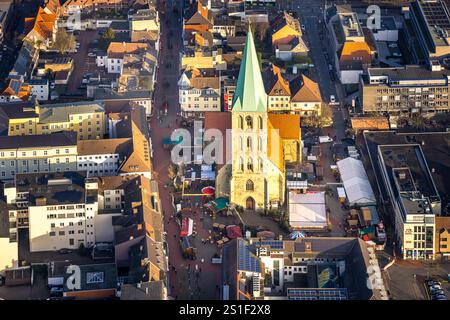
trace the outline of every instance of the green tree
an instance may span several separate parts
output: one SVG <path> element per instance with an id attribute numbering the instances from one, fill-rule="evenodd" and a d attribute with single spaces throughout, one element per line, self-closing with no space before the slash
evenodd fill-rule
<path id="1" fill-rule="evenodd" d="M 73 35 L 69 35 L 65 30 L 60 28 L 57 32 L 56 35 L 53 47 L 55 49 L 62 54 L 72 50 L 75 48 L 76 44 L 75 38 Z"/>
<path id="2" fill-rule="evenodd" d="M 111 42 L 115 39 L 116 39 L 116 35 L 113 29 L 111 28 L 107 28 L 104 34 L 101 36 L 100 41 L 100 45 L 102 49 L 106 50 Z"/>

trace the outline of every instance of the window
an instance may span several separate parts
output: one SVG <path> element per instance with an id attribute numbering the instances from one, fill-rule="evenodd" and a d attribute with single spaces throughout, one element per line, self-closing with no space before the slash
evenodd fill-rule
<path id="1" fill-rule="evenodd" d="M 247 149 L 250 151 L 252 151 L 252 139 L 253 138 L 249 137 L 247 139 Z"/>
<path id="2" fill-rule="evenodd" d="M 244 169 L 244 161 L 242 157 L 240 157 L 239 160 L 239 167 L 240 171 L 243 171 Z"/>
<path id="3" fill-rule="evenodd" d="M 247 170 L 252 171 L 253 171 L 253 162 L 252 158 L 249 158 L 247 164 Z"/>
<path id="4" fill-rule="evenodd" d="M 253 122 L 251 117 L 249 115 L 248 117 L 247 115 L 246 120 L 247 129 L 253 129 Z"/>
<path id="5" fill-rule="evenodd" d="M 261 129 L 262 131 L 263 127 L 263 120 L 261 116 L 259 116 L 259 129 Z"/>
<path id="6" fill-rule="evenodd" d="M 252 180 L 248 180 L 246 183 L 246 191 L 253 191 L 254 189 L 254 184 Z"/>
<path id="7" fill-rule="evenodd" d="M 238 125 L 239 129 L 243 129 L 243 120 L 242 116 L 239 116 L 238 123 Z"/>

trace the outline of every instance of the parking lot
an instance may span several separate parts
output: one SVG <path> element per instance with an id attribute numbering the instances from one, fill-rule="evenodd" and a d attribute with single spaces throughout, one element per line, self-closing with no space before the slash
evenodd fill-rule
<path id="1" fill-rule="evenodd" d="M 429 279 L 433 279 L 439 281 L 446 297 L 450 298 L 450 284 L 448 281 L 447 274 L 450 273 L 450 262 L 412 261 L 400 260 L 386 270 L 384 273 L 385 282 L 390 295 L 390 299 L 395 300 L 429 300 L 430 296 L 426 281 Z"/>

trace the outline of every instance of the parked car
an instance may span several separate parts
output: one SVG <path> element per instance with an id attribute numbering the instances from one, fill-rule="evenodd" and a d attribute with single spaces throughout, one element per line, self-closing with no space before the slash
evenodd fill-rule
<path id="1" fill-rule="evenodd" d="M 67 254 L 72 253 L 72 250 L 64 248 L 60 249 L 58 251 L 59 254 Z"/>
<path id="2" fill-rule="evenodd" d="M 327 136 L 319 136 L 318 139 L 319 143 L 326 143 L 333 142 L 333 139 L 331 137 Z"/>
<path id="3" fill-rule="evenodd" d="M 94 57 L 95 59 L 96 55 L 94 52 L 89 52 L 87 56 L 90 57 Z"/>
<path id="4" fill-rule="evenodd" d="M 335 96 L 333 95 L 330 96 L 330 101 L 331 103 L 335 103 L 336 101 Z"/>

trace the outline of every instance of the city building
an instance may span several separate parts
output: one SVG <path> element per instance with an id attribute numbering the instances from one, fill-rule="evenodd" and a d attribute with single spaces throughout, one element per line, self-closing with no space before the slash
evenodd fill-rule
<path id="1" fill-rule="evenodd" d="M 358 84 L 359 78 L 371 64 L 372 61 L 373 51 L 369 46 L 367 42 L 361 25 L 356 14 L 349 5 L 337 5 L 330 8 L 327 14 L 328 16 L 327 27 L 329 31 L 328 34 L 331 41 L 330 48 L 334 58 L 334 68 L 336 71 L 342 84 Z"/>
<path id="2" fill-rule="evenodd" d="M 291 111 L 291 106 L 290 102 L 291 98 L 291 92 L 289 82 L 283 78 L 280 68 L 272 64 L 269 69 L 265 72 L 263 77 L 266 91 L 268 98 L 268 110 L 274 113 L 281 112 L 283 113 Z"/>
<path id="3" fill-rule="evenodd" d="M 4 190 L 9 206 L 9 216 L 17 219 L 19 227 L 28 227 L 30 252 L 47 251 L 55 251 L 63 248 L 76 249 L 82 244 L 88 248 L 95 243 L 95 228 L 113 228 L 105 225 L 94 226 L 94 220 L 98 212 L 97 187 L 97 181 L 86 179 L 85 173 L 70 171 L 57 173 L 38 173 L 16 174 L 15 183 L 5 186 Z"/>
<path id="4" fill-rule="evenodd" d="M 205 131 L 210 127 L 219 130 L 231 129 L 231 164 L 228 162 L 218 170 L 218 177 L 215 182 L 219 193 L 228 194 L 231 202 L 250 210 L 265 210 L 277 207 L 285 202 L 285 161 L 298 163 L 301 158 L 300 116 L 289 114 L 273 114 L 268 111 L 268 101 L 263 82 L 251 31 L 249 31 L 244 52 L 235 93 L 233 97 L 231 116 L 227 113 L 231 119 L 231 126 L 225 129 L 222 124 L 230 124 L 230 120 L 220 119 L 215 120 L 212 118 L 223 116 L 212 115 L 205 123 Z M 216 127 L 218 121 L 223 123 Z M 228 134 L 222 131 L 224 137 Z M 226 155 L 228 161 L 230 155 Z"/>
<path id="5" fill-rule="evenodd" d="M 127 279 L 126 284 L 132 284 L 163 281 L 163 287 L 160 293 L 163 299 L 168 296 L 166 287 L 167 283 L 166 274 L 168 270 L 168 264 L 166 251 L 164 247 L 163 225 L 157 182 L 142 176 L 130 176 L 132 182 L 123 184 L 123 187 L 117 187 L 116 190 L 123 189 L 123 217 L 113 220 L 114 228 L 114 233 L 115 261 L 118 267 L 123 270 L 121 275 Z"/>
<path id="6" fill-rule="evenodd" d="M 294 79 L 290 82 L 291 99 L 290 100 L 290 109 L 292 113 L 299 114 L 303 117 L 314 116 L 321 116 L 322 112 L 322 104 L 323 102 L 318 83 L 315 82 L 303 74 L 302 75 Z"/>
<path id="7" fill-rule="evenodd" d="M 297 56 L 307 56 L 309 50 L 302 37 L 302 31 L 300 27 L 300 22 L 285 11 L 275 17 L 270 24 L 272 35 L 272 45 L 275 50 L 275 54 L 276 58 L 286 61 L 290 61 Z"/>
<path id="8" fill-rule="evenodd" d="M 75 271 L 73 266 L 66 266 L 64 274 L 64 279 L 63 296 L 72 298 L 78 300 L 101 299 L 111 299 L 116 297 L 118 279 L 117 274 L 117 267 L 115 263 L 103 263 L 101 264 L 89 264 L 76 266 L 79 270 L 80 279 L 79 282 L 79 287 L 68 285 L 71 283 L 69 278 Z"/>
<path id="9" fill-rule="evenodd" d="M 194 4 L 191 5 L 191 8 L 187 8 L 185 11 L 185 15 L 183 18 L 183 37 L 185 32 L 200 31 L 208 31 L 214 24 L 212 17 L 212 13 L 209 11 L 208 7 L 203 5 L 201 0 L 196 0 Z"/>
<path id="10" fill-rule="evenodd" d="M 362 107 L 364 113 L 369 113 L 382 114 L 387 113 L 393 116 L 420 114 L 427 116 L 432 116 L 440 112 L 447 112 L 450 108 L 449 101 L 449 80 L 450 72 L 439 65 L 436 65 L 431 68 L 423 66 L 413 65 L 397 68 L 369 68 L 367 74 L 361 77 L 359 87 Z"/>
<path id="11" fill-rule="evenodd" d="M 67 16 L 72 14 L 79 13 L 83 13 L 87 14 L 96 11 L 101 10 L 99 11 L 108 10 L 120 10 L 126 8 L 128 8 L 129 2 L 128 0 L 69 0 L 64 2 L 62 6 L 62 13 Z"/>
<path id="12" fill-rule="evenodd" d="M 0 136 L 0 181 L 8 181 L 13 180 L 17 174 L 30 173 L 60 172 L 77 170 L 77 132 L 63 131 L 44 135 L 5 136 Z"/>
<path id="13" fill-rule="evenodd" d="M 10 24 L 11 20 L 11 15 L 13 7 L 13 0 L 6 0 L 0 2 L 0 44 L 3 44 L 6 35 L 9 31 Z"/>
<path id="14" fill-rule="evenodd" d="M 24 41 L 28 42 L 38 49 L 49 49 L 52 45 L 56 38 L 56 34 L 58 27 L 58 20 L 61 8 L 59 0 L 47 0 L 44 7 L 39 7 L 36 17 L 25 18 L 24 34 L 25 33 Z"/>
<path id="15" fill-rule="evenodd" d="M 122 138 L 118 139 L 110 139 L 88 140 L 79 140 L 77 144 L 77 166 L 79 171 L 87 171 L 88 177 L 95 176 L 113 176 L 118 174 L 119 166 L 129 155 L 128 150 L 131 149 L 132 143 L 131 138 Z"/>
<path id="16" fill-rule="evenodd" d="M 95 139 L 102 138 L 106 133 L 104 103 L 97 101 L 81 101 L 83 102 L 64 103 L 44 105 L 40 105 L 37 102 L 8 104 L 0 104 L 0 110 L 2 125 L 8 127 L 8 136 L 33 135 L 47 134 L 64 130 L 78 132 L 78 139 Z"/>
<path id="17" fill-rule="evenodd" d="M 179 95 L 181 111 L 183 117 L 198 117 L 203 118 L 205 113 L 209 111 L 221 111 L 221 82 L 219 77 L 215 75 L 209 76 L 205 76 L 197 69 L 193 69 L 188 71 L 184 71 L 178 83 L 179 89 Z"/>
<path id="18" fill-rule="evenodd" d="M 424 63 L 429 64 L 433 60 L 438 60 L 450 56 L 450 14 L 447 6 L 445 2 L 440 0 L 417 0 L 410 3 L 409 17 L 414 29 L 414 35 L 417 41 L 418 47 L 412 49 L 418 58 L 418 63 Z"/>
<path id="19" fill-rule="evenodd" d="M 130 54 L 139 55 L 143 55 L 146 51 L 152 49 L 148 43 L 135 42 L 137 43 L 123 42 L 111 42 L 109 45 L 105 56 L 97 56 L 97 66 L 101 67 L 104 66 L 108 73 L 121 73 L 122 71 L 125 56 Z"/>
<path id="20" fill-rule="evenodd" d="M 446 215 L 450 208 L 449 199 L 448 174 L 448 154 L 442 153 L 450 138 L 449 134 L 445 132 L 425 133 L 396 133 L 392 131 L 369 131 L 364 133 L 365 140 L 382 201 L 391 205 L 392 223 L 395 228 L 395 237 L 405 259 L 434 259 L 436 252 L 436 232 L 442 232 L 436 225 L 436 218 Z"/>
<path id="21" fill-rule="evenodd" d="M 292 240 L 266 240 L 262 238 L 238 238 L 224 245 L 223 251 L 222 274 L 222 300 L 358 300 L 387 300 L 387 295 L 373 248 L 359 238 L 317 237 L 309 237 Z"/>
<path id="22" fill-rule="evenodd" d="M 0 274 L 3 275 L 5 270 L 11 268 L 15 268 L 19 266 L 18 255 L 18 240 L 17 223 L 14 217 L 9 217 L 8 206 L 6 200 L 0 197 L 0 246 L 2 253 L 0 256 Z"/>
<path id="23" fill-rule="evenodd" d="M 28 82 L 28 86 L 29 84 L 31 90 L 30 95 L 31 96 L 36 97 L 34 98 L 38 101 L 45 101 L 49 100 L 50 89 L 49 86 L 49 81 L 46 79 L 34 79 L 29 81 Z"/>
<path id="24" fill-rule="evenodd" d="M 24 100 L 28 100 L 31 93 L 31 89 L 30 85 L 24 83 L 22 79 L 10 78 L 7 82 L 6 86 L 0 91 L 0 103 L 4 103 Z"/>
<path id="25" fill-rule="evenodd" d="M 139 10 L 131 16 L 130 22 L 131 40 L 133 42 L 138 42 L 146 40 L 151 40 L 159 42 L 159 32 L 160 24 L 158 11 L 154 8 L 150 7 L 149 9 L 143 9 Z M 158 47 L 155 48 L 158 49 Z"/>

